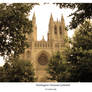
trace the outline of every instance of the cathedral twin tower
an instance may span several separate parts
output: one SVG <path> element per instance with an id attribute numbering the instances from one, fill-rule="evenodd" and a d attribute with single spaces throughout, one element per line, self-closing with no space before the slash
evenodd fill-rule
<path id="1" fill-rule="evenodd" d="M 48 35 L 48 39 L 46 40 L 50 41 L 54 40 L 57 41 L 55 40 L 59 41 L 62 40 L 63 35 L 66 34 L 65 28 L 65 24 L 64 19 L 62 14 L 61 18 L 61 21 L 58 21 L 57 19 L 56 23 L 53 19 L 53 18 L 52 14 L 51 14 L 49 22 L 49 28 Z M 37 41 L 37 30 L 36 19 L 35 14 L 34 12 L 32 20 L 33 30 L 33 34 L 32 34 L 34 42 L 35 41 Z"/>
<path id="2" fill-rule="evenodd" d="M 49 60 L 52 55 L 58 51 L 61 51 L 63 46 L 64 46 L 64 37 L 67 36 L 67 31 L 65 29 L 65 25 L 63 16 L 61 17 L 61 21 L 56 21 L 56 23 L 53 19 L 53 18 L 52 14 L 51 14 L 49 22 L 48 34 L 48 38 L 46 42 L 43 37 L 43 39 L 42 40 L 38 41 L 37 40 L 37 29 L 36 20 L 35 13 L 32 18 L 32 26 L 33 32 L 31 34 L 27 35 L 28 39 L 28 42 L 30 47 L 26 49 L 24 55 L 23 53 L 22 58 L 25 60 L 30 60 L 28 61 L 32 62 L 33 66 L 34 67 L 36 76 L 39 79 L 36 81 L 47 81 L 46 78 L 46 76 L 48 76 L 47 72 L 46 74 L 46 69 L 48 66 Z"/>

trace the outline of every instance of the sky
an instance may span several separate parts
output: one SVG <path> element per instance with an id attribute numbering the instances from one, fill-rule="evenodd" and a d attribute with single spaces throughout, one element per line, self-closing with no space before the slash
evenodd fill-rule
<path id="1" fill-rule="evenodd" d="M 58 6 L 51 4 L 44 4 L 46 5 L 42 4 L 41 5 L 37 5 L 32 9 L 30 13 L 30 17 L 28 17 L 32 20 L 33 13 L 35 13 L 36 18 L 37 30 L 37 39 L 39 40 L 43 39 L 42 38 L 43 35 L 46 41 L 47 40 L 48 26 L 51 13 L 52 13 L 54 19 L 56 22 L 58 18 L 59 22 L 61 20 L 61 16 L 63 15 L 65 20 L 65 25 L 68 26 L 70 21 L 71 21 L 71 18 L 73 17 L 67 17 L 74 11 L 76 10 L 69 9 L 65 8 L 67 9 L 60 9 L 59 6 Z M 73 30 L 69 30 L 68 32 L 68 36 L 71 37 L 72 37 L 74 31 Z"/>
<path id="2" fill-rule="evenodd" d="M 58 18 L 59 22 L 61 20 L 61 16 L 63 15 L 65 20 L 65 25 L 68 26 L 70 21 L 71 21 L 71 17 L 68 17 L 69 15 L 70 14 L 74 11 L 76 10 L 66 9 L 68 8 L 64 9 L 60 9 L 58 6 L 51 4 L 45 4 L 45 6 L 42 2 L 42 4 L 34 6 L 34 7 L 30 12 L 29 19 L 32 20 L 33 13 L 35 13 L 36 18 L 37 30 L 37 39 L 40 40 L 41 40 L 44 35 L 45 40 L 47 40 L 48 26 L 51 13 L 52 13 L 54 21 L 57 21 Z M 71 37 L 72 37 L 72 36 L 74 32 L 74 30 L 69 30 L 68 32 L 68 36 Z M 0 65 L 1 67 L 4 63 L 3 59 L 4 58 L 0 57 Z"/>

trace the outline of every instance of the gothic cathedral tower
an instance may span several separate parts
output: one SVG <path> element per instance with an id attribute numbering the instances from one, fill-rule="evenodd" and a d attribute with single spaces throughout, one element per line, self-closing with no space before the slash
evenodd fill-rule
<path id="1" fill-rule="evenodd" d="M 54 41 L 52 40 L 57 41 L 63 41 L 63 38 L 66 33 L 67 35 L 65 28 L 65 24 L 63 14 L 61 17 L 61 21 L 57 21 L 59 20 L 55 21 L 54 22 L 53 17 L 51 13 L 49 24 L 49 28 L 48 37 L 48 41 Z"/>
<path id="2" fill-rule="evenodd" d="M 29 38 L 28 42 L 30 47 L 26 49 L 24 54 L 20 57 L 25 60 L 30 60 L 28 61 L 32 62 L 33 66 L 35 70 L 35 74 L 38 79 L 37 81 L 42 82 L 40 81 L 44 82 L 47 81 L 46 76 L 48 75 L 46 71 L 46 69 L 48 66 L 49 60 L 52 55 L 58 51 L 61 51 L 63 46 L 64 46 L 64 38 L 65 34 L 67 37 L 67 31 L 65 29 L 65 24 L 63 15 L 62 14 L 61 19 L 60 21 L 56 20 L 58 21 L 54 21 L 52 14 L 51 14 L 49 22 L 48 33 L 48 39 L 46 42 L 44 38 L 42 40 L 38 41 L 37 40 L 37 32 L 36 17 L 34 12 L 32 19 L 32 28 L 33 32 L 32 33 L 28 35 L 28 40 Z"/>
<path id="3" fill-rule="evenodd" d="M 32 19 L 32 32 L 33 30 L 31 37 L 32 35 L 32 40 L 35 41 L 37 41 L 37 31 L 36 18 L 35 14 L 34 12 Z"/>

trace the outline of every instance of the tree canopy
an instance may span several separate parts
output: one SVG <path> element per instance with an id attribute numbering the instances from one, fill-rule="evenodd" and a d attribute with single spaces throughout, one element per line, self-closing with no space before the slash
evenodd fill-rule
<path id="1" fill-rule="evenodd" d="M 70 75 L 69 71 L 68 73 L 69 67 L 68 63 L 66 63 L 64 62 L 64 58 L 63 58 L 61 53 L 59 52 L 56 53 L 56 54 L 52 56 L 49 62 L 47 71 L 49 74 L 48 79 L 51 80 L 56 80 L 58 82 L 66 82 L 70 80 L 68 80 Z"/>
<path id="2" fill-rule="evenodd" d="M 85 19 L 91 19 L 92 17 L 92 12 L 91 14 L 92 10 L 92 4 L 90 3 L 55 3 L 61 7 L 59 8 L 68 8 L 75 9 L 76 7 L 76 11 L 69 16 L 73 16 L 72 19 L 70 23 L 70 28 L 73 29 L 78 27 L 76 26 L 80 26 L 79 25 L 84 23 Z"/>
<path id="3" fill-rule="evenodd" d="M 90 21 L 86 20 L 77 30 L 76 28 L 75 34 L 74 38 L 73 36 L 72 45 L 71 52 L 68 57 L 68 62 L 69 60 L 72 66 L 71 73 L 71 81 L 76 81 L 87 82 L 85 81 L 90 82 L 92 82 L 92 25 Z"/>
<path id="4" fill-rule="evenodd" d="M 48 71 L 49 71 L 48 73 L 50 74 L 50 78 L 55 80 L 59 82 L 68 82 L 66 81 L 71 82 L 92 82 L 92 22 L 91 24 L 90 20 L 86 20 L 83 24 L 79 26 L 80 27 L 76 29 L 73 39 L 71 41 L 71 46 L 70 48 L 65 46 L 65 49 L 62 50 L 64 50 L 63 53 L 58 53 L 52 57 L 49 63 Z"/>
<path id="5" fill-rule="evenodd" d="M 0 4 L 0 14 L 1 12 L 0 17 L 0 56 L 4 56 L 6 55 L 11 56 L 11 54 L 15 55 L 15 56 L 23 52 L 27 45 L 26 38 L 25 34 L 26 35 L 28 33 L 32 32 L 32 24 L 30 20 L 28 18 L 29 13 L 32 8 L 33 4 L 21 3 L 16 3 L 12 4 Z"/>
<path id="6" fill-rule="evenodd" d="M 12 60 L 14 61 L 9 61 L 5 63 L 3 67 L 0 67 L 0 82 L 34 82 L 36 80 L 33 67 L 30 61 L 25 60 L 21 60 L 17 58 L 17 59 Z M 11 62 L 13 63 L 10 63 Z"/>

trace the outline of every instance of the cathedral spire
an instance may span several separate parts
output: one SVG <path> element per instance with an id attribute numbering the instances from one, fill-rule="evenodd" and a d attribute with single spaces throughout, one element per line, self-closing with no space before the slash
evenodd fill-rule
<path id="1" fill-rule="evenodd" d="M 32 18 L 33 25 L 34 24 L 36 24 L 36 20 L 35 11 Z"/>
<path id="2" fill-rule="evenodd" d="M 64 18 L 62 13 L 61 19 L 61 23 L 63 27 L 65 27 L 65 23 Z"/>
<path id="3" fill-rule="evenodd" d="M 49 30 L 48 39 L 50 40 L 54 39 L 53 38 L 54 30 L 53 32 L 54 28 L 54 22 L 53 17 L 51 12 L 49 23 Z"/>
<path id="4" fill-rule="evenodd" d="M 62 13 L 61 20 L 61 25 L 62 29 L 63 37 L 66 36 L 67 36 L 67 32 L 65 28 L 65 23 L 64 18 Z"/>
<path id="5" fill-rule="evenodd" d="M 34 11 L 32 19 L 33 19 L 37 18 L 35 17 L 35 13 Z"/>
<path id="6" fill-rule="evenodd" d="M 51 12 L 50 20 L 53 21 L 53 17 Z"/>
<path id="7" fill-rule="evenodd" d="M 32 18 L 32 27 L 33 33 L 32 31 L 33 40 L 37 40 L 37 29 L 36 20 L 35 11 Z"/>
<path id="8" fill-rule="evenodd" d="M 53 17 L 51 12 L 49 24 L 52 24 L 53 22 Z"/>
<path id="9" fill-rule="evenodd" d="M 63 13 L 61 17 L 61 22 L 64 21 Z"/>

